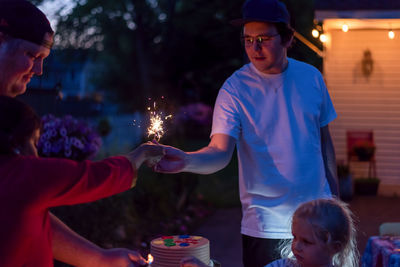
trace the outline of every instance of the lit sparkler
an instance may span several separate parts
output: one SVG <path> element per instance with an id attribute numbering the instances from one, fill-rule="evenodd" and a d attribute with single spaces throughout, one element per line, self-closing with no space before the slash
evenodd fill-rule
<path id="1" fill-rule="evenodd" d="M 149 107 L 147 109 L 150 113 L 150 125 L 147 130 L 148 130 L 148 137 L 154 136 L 152 138 L 158 142 L 164 134 L 165 132 L 164 127 L 163 125 L 165 120 L 172 118 L 172 115 L 166 115 L 168 116 L 163 115 L 163 112 L 161 112 L 157 111 L 156 102 L 154 102 L 153 105 L 153 109 Z"/>
<path id="2" fill-rule="evenodd" d="M 149 255 L 148 253 L 147 262 L 150 267 L 154 259 L 152 255 L 150 253 Z"/>

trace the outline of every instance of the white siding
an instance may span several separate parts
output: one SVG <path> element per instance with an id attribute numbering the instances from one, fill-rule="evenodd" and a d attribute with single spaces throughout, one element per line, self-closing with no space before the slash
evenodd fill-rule
<path id="1" fill-rule="evenodd" d="M 324 60 L 324 76 L 335 107 L 339 116 L 330 126 L 338 160 L 346 160 L 346 130 L 373 130 L 375 142 L 377 147 L 376 154 L 377 175 L 381 180 L 381 184 L 400 185 L 400 31 L 396 31 L 396 37 L 392 40 L 388 39 L 387 30 L 351 30 L 345 33 L 340 30 L 331 30 L 327 33 L 331 41 L 326 47 L 326 56 Z M 369 78 L 363 77 L 361 69 L 361 63 L 366 49 L 371 51 L 373 62 L 373 72 Z M 357 174 L 366 166 L 354 165 Z"/>

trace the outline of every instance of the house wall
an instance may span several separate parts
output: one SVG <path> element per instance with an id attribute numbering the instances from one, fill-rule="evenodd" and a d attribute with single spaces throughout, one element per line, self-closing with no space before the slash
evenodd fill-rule
<path id="1" fill-rule="evenodd" d="M 379 194 L 387 195 L 400 194 L 400 31 L 396 32 L 397 36 L 392 40 L 388 38 L 388 31 L 380 29 L 361 30 L 351 30 L 346 33 L 338 29 L 332 29 L 327 32 L 329 40 L 325 47 L 324 70 L 324 76 L 335 107 L 339 117 L 329 125 L 336 150 L 338 161 L 347 160 L 346 141 L 346 130 L 373 130 L 376 147 L 376 157 L 377 176 L 381 181 Z M 371 52 L 373 63 L 373 69 L 369 78 L 362 73 L 362 62 L 366 49 Z M 352 163 L 351 168 L 355 176 L 366 176 L 368 167 L 366 163 Z"/>

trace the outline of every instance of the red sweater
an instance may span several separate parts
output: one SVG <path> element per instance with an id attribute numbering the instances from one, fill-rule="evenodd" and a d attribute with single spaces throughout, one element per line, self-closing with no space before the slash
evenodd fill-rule
<path id="1" fill-rule="evenodd" d="M 96 162 L 87 161 L 79 162 L 63 159 L 51 159 L 19 156 L 13 157 L 0 156 L 0 267 L 44 267 L 53 266 L 53 260 L 51 240 L 51 233 L 48 209 L 52 207 L 89 202 L 103 198 L 129 189 L 136 178 L 136 173 L 128 160 L 124 157 L 112 157 L 102 161 Z"/>

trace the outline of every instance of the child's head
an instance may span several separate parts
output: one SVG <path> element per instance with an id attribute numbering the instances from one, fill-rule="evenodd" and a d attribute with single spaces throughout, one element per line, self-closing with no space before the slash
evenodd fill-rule
<path id="1" fill-rule="evenodd" d="M 14 98 L 4 96 L 0 96 L 0 154 L 5 155 L 12 155 L 16 154 L 29 155 L 37 155 L 36 144 L 39 138 L 41 122 L 39 117 L 30 106 Z"/>
<path id="2" fill-rule="evenodd" d="M 355 230 L 353 222 L 352 214 L 346 204 L 336 199 L 318 199 L 304 203 L 298 207 L 293 216 L 292 225 L 292 229 L 293 239 L 291 248 L 294 255 L 301 266 L 313 267 L 314 266 L 331 266 L 332 262 L 335 266 L 358 267 L 358 252 L 355 237 Z"/>

